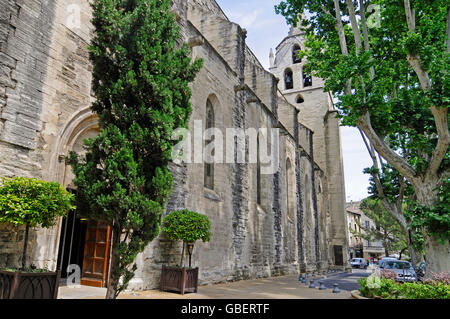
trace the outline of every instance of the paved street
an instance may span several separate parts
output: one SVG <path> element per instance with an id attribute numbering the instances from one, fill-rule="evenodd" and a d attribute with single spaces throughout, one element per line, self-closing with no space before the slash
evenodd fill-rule
<path id="1" fill-rule="evenodd" d="M 326 276 L 317 277 L 316 288 L 309 288 L 309 282 L 306 284 L 300 283 L 297 276 L 287 276 L 219 284 L 204 286 L 200 286 L 197 294 L 187 294 L 183 296 L 176 293 L 162 292 L 158 290 L 154 290 L 134 292 L 125 292 L 120 295 L 118 299 L 348 299 L 352 298 L 349 291 L 358 289 L 358 279 L 370 275 L 364 270 L 353 270 L 353 273 L 340 273 L 330 274 Z M 61 287 L 59 291 L 59 299 L 103 299 L 106 293 L 106 289 L 81 286 L 77 288 Z M 334 282 L 340 285 L 341 293 L 332 293 Z M 327 290 L 319 290 L 319 280 L 324 282 Z"/>
<path id="2" fill-rule="evenodd" d="M 339 284 L 339 289 L 347 291 L 359 290 L 359 286 L 358 281 L 361 278 L 367 277 L 372 273 L 365 270 L 355 269 L 350 273 L 340 273 L 322 280 L 327 288 L 332 288 L 335 283 Z"/>

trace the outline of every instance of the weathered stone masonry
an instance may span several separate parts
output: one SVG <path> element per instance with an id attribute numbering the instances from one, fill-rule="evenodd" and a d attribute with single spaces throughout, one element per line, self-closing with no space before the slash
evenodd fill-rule
<path id="1" fill-rule="evenodd" d="M 174 177 L 174 189 L 166 211 L 187 208 L 208 215 L 212 222 L 212 239 L 210 243 L 198 243 L 194 251 L 194 266 L 200 266 L 200 283 L 210 283 L 295 273 L 335 267 L 331 251 L 334 244 L 346 245 L 340 233 L 345 229 L 338 206 L 346 200 L 343 185 L 339 185 L 341 155 L 332 144 L 340 143 L 337 123 L 331 112 L 327 114 L 326 95 L 319 86 L 305 93 L 305 104 L 299 108 L 289 93 L 282 92 L 283 78 L 275 71 L 266 71 L 245 43 L 246 31 L 228 19 L 214 0 L 175 0 L 172 5 L 182 32 L 180 41 L 191 44 L 192 56 L 204 59 L 204 66 L 191 86 L 193 112 L 190 123 L 192 128 L 195 120 L 205 120 L 207 99 L 214 107 L 216 127 L 225 132 L 226 128 L 279 128 L 282 133 L 277 147 L 279 155 L 277 173 L 261 176 L 261 203 L 257 202 L 257 164 L 214 164 L 214 189 L 204 188 L 204 164 L 171 164 L 170 169 Z M 0 176 L 31 176 L 60 182 L 64 187 L 72 187 L 73 174 L 63 158 L 72 150 L 82 152 L 82 139 L 98 134 L 97 117 L 88 110 L 94 98 L 91 91 L 91 67 L 87 47 L 92 36 L 91 9 L 87 0 L 73 0 L 81 9 L 81 23 L 79 29 L 68 25 L 67 0 L 39 1 L 0 0 Z M 129 289 L 145 289 L 158 287 L 161 264 L 178 264 L 181 251 L 181 244 L 169 242 L 162 233 L 136 258 L 137 270 Z M 29 258 L 36 266 L 55 269 L 61 228 L 61 219 L 53 229 L 33 231 Z M 0 266 L 13 266 L 19 264 L 23 236 L 21 230 L 3 224 L 0 228 Z M 288 189 L 293 192 L 293 215 L 288 217 Z M 291 185 L 285 165 L 287 158 L 291 161 L 294 172 Z M 250 141 L 235 140 L 249 152 Z M 290 52 L 282 45 L 276 61 L 282 61 L 282 52 Z"/>

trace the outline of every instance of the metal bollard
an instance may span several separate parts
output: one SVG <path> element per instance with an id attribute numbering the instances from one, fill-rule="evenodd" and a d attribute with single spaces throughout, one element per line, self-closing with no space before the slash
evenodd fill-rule
<path id="1" fill-rule="evenodd" d="M 304 279 L 303 283 L 304 282 L 305 284 L 308 279 L 309 275 L 310 274 L 306 273 Z"/>
<path id="2" fill-rule="evenodd" d="M 305 283 L 306 279 L 306 277 L 303 277 L 303 274 L 300 274 L 300 276 L 299 280 L 301 283 Z"/>
<path id="3" fill-rule="evenodd" d="M 335 293 L 340 293 L 341 292 L 339 288 L 338 289 L 338 284 L 333 284 L 334 288 L 332 292 Z"/>
<path id="4" fill-rule="evenodd" d="M 310 282 L 309 288 L 315 288 L 315 286 L 314 279 L 311 279 Z"/>
<path id="5" fill-rule="evenodd" d="M 319 290 L 323 290 L 327 289 L 326 286 L 325 286 L 323 281 L 319 282 L 320 286 L 319 285 Z"/>

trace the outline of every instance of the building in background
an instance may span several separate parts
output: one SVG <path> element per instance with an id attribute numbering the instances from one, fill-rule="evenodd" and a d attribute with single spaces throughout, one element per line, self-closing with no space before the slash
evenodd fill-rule
<path id="1" fill-rule="evenodd" d="M 351 229 L 354 231 L 349 231 L 349 250 L 350 258 L 361 257 L 359 258 L 364 258 L 368 261 L 372 261 L 384 256 L 385 251 L 381 241 L 380 240 L 374 241 L 366 240 L 354 234 L 356 232 L 363 233 L 365 228 L 369 228 L 376 227 L 375 223 L 365 215 L 363 211 L 360 208 L 360 202 L 351 202 L 346 204 L 346 210 L 349 230 Z"/>

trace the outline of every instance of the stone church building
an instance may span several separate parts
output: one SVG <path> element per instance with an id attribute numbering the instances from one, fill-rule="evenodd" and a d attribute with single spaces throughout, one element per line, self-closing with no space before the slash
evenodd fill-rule
<path id="1" fill-rule="evenodd" d="M 229 20 L 214 0 L 173 0 L 173 11 L 181 28 L 182 41 L 190 45 L 193 58 L 203 58 L 204 66 L 191 85 L 193 113 L 190 124 L 193 129 L 195 121 L 202 121 L 203 128 L 214 127 L 224 132 L 229 128 L 247 130 L 254 128 L 278 129 L 279 136 L 268 135 L 268 144 L 261 143 L 259 134 L 256 143 L 258 148 L 269 145 L 269 155 L 276 165 L 274 172 L 264 173 L 264 163 L 237 162 L 233 163 L 172 163 L 170 167 L 176 182 L 166 212 L 184 208 L 207 215 L 211 220 L 212 240 L 208 243 L 196 243 L 192 265 L 200 267 L 200 282 L 204 284 L 289 274 L 308 271 L 344 268 L 348 267 L 348 247 L 344 181 L 339 124 L 330 96 L 323 91 L 323 81 L 305 73 L 296 53 L 303 45 L 302 33 L 295 27 L 270 56 L 271 66 L 269 72 L 264 68 L 246 44 L 246 30 Z M 60 182 L 66 189 L 73 189 L 73 177 L 70 167 L 64 160 L 70 151 L 83 152 L 83 139 L 95 136 L 99 130 L 96 116 L 90 112 L 90 105 L 94 99 L 91 89 L 91 66 L 87 47 L 92 36 L 91 9 L 87 0 L 0 0 L 0 177 L 25 176 Z M 53 270 L 60 269 L 66 275 L 67 266 L 75 264 L 81 267 L 82 284 L 104 286 L 108 278 L 110 232 L 108 226 L 80 218 L 72 211 L 51 229 L 36 229 L 32 232 L 28 263 Z M 138 290 L 158 287 L 162 264 L 178 264 L 182 245 L 170 241 L 161 233 L 137 258 L 137 272 L 129 287 Z M 0 226 L 0 266 L 14 267 L 19 265 L 24 231 L 4 224 Z M 248 138 L 236 139 L 236 145 L 248 151 L 252 144 Z"/>

